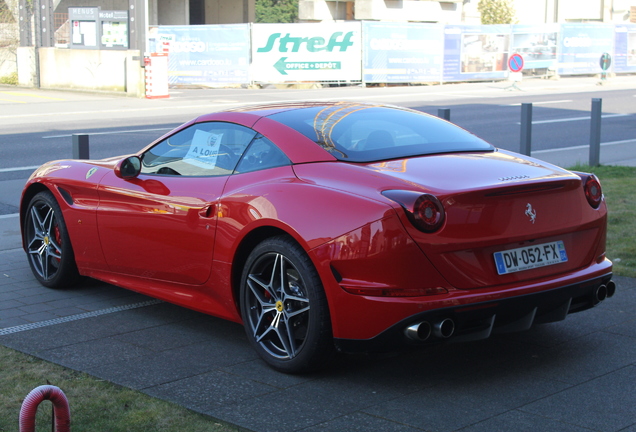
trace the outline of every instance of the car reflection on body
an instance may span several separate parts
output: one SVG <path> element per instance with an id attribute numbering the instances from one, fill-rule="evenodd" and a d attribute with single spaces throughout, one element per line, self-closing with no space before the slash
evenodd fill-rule
<path id="1" fill-rule="evenodd" d="M 250 343 L 269 366 L 286 373 L 300 373 L 322 367 L 335 352 L 383 351 L 438 342 L 485 339 L 495 332 L 523 331 L 535 324 L 563 320 L 567 314 L 587 309 L 615 293 L 611 263 L 605 256 L 607 210 L 598 179 L 592 174 L 571 172 L 537 160 L 498 149 L 451 123 L 413 110 L 379 104 L 310 102 L 255 106 L 201 116 L 177 128 L 134 155 L 102 160 L 69 160 L 46 163 L 31 176 L 22 194 L 21 215 L 24 247 L 35 277 L 46 287 L 65 288 L 84 275 L 232 321 L 243 323 Z"/>

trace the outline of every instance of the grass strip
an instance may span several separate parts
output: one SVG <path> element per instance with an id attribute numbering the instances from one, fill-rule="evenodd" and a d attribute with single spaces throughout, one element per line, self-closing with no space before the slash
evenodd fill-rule
<path id="1" fill-rule="evenodd" d="M 49 384 L 59 387 L 68 398 L 71 415 L 71 432 L 77 432 L 124 432 L 173 431 L 185 432 L 222 432 L 233 431 L 237 429 L 177 405 L 151 397 L 140 392 L 97 379 L 87 374 L 68 369 L 0 345 L 0 432 L 17 432 L 19 428 L 19 415 L 22 402 L 29 392 L 40 385 Z M 39 405 L 36 417 L 36 432 L 52 431 L 52 405 L 50 401 L 44 401 Z"/>
<path id="2" fill-rule="evenodd" d="M 570 169 L 574 170 L 595 173 L 600 180 L 608 208 L 608 226 L 606 250 L 608 259 L 612 260 L 614 273 L 621 276 L 630 277 L 636 277 L 636 167 L 620 166 L 601 166 L 592 168 L 581 164 Z"/>

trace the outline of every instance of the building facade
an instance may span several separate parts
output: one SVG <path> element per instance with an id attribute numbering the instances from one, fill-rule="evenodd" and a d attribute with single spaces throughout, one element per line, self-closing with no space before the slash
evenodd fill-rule
<path id="1" fill-rule="evenodd" d="M 424 0 L 299 0 L 299 21 L 306 22 L 348 20 L 397 21 L 402 22 L 425 22 L 449 24 L 480 24 L 480 15 L 477 7 L 479 0 L 448 0 L 442 1 Z M 625 23 L 636 22 L 636 0 L 511 0 L 515 10 L 517 24 L 528 24 L 584 22 Z"/>

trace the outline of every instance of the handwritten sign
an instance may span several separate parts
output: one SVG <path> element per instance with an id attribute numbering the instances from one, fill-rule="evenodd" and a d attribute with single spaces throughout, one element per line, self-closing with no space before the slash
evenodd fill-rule
<path id="1" fill-rule="evenodd" d="M 185 162 L 198 167 L 211 170 L 215 168 L 219 154 L 220 145 L 223 134 L 218 134 L 207 132 L 200 130 L 196 130 L 192 140 L 191 146 L 183 160 Z"/>

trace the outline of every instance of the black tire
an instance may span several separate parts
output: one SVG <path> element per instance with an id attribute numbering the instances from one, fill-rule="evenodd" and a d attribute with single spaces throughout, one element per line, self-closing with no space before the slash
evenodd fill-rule
<path id="1" fill-rule="evenodd" d="M 46 190 L 35 195 L 29 203 L 25 216 L 23 235 L 28 257 L 29 264 L 36 279 L 43 285 L 50 288 L 63 288 L 73 285 L 77 280 L 79 276 L 71 243 L 61 210 L 57 202 L 51 193 Z"/>
<path id="2" fill-rule="evenodd" d="M 254 248 L 247 260 L 242 274 L 240 299 L 242 316 L 248 339 L 258 353 L 272 368 L 285 373 L 306 373 L 326 366 L 335 351 L 334 346 L 328 305 L 321 281 L 311 261 L 302 248 L 290 238 L 281 236 L 267 239 Z"/>

